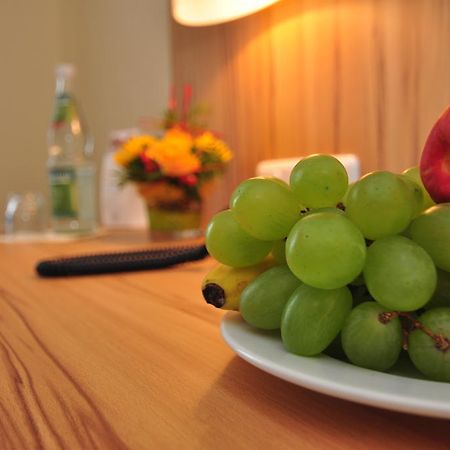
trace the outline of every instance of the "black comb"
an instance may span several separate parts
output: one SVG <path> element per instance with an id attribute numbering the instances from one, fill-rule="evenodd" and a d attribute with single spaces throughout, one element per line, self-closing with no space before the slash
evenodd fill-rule
<path id="1" fill-rule="evenodd" d="M 119 252 L 76 256 L 72 257 L 64 257 L 40 261 L 36 266 L 36 270 L 39 275 L 43 277 L 55 277 L 98 274 L 160 269 L 187 262 L 200 260 L 205 258 L 208 254 L 205 245 L 190 246 L 165 248 L 142 251 Z"/>

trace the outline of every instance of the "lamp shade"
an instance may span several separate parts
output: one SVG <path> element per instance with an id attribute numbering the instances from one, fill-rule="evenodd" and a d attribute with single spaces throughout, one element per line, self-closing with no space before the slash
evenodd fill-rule
<path id="1" fill-rule="evenodd" d="M 233 20 L 251 14 L 279 1 L 280 0 L 172 0 L 172 13 L 175 20 L 181 24 L 189 26 L 201 26 L 217 24 Z"/>

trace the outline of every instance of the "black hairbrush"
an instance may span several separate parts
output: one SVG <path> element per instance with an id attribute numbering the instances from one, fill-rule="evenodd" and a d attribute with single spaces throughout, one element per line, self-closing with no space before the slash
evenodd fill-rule
<path id="1" fill-rule="evenodd" d="M 43 277 L 54 277 L 97 274 L 136 271 L 157 269 L 169 267 L 177 264 L 204 259 L 208 254 L 205 245 L 197 245 L 195 246 L 174 247 L 140 251 L 120 252 L 86 255 L 71 257 L 64 257 L 40 261 L 36 266 L 36 270 L 39 275 Z"/>

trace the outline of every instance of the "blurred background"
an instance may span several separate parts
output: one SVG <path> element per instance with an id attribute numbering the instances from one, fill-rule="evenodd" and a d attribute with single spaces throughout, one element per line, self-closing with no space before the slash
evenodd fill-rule
<path id="1" fill-rule="evenodd" d="M 259 12 L 227 23 L 198 27 L 183 26 L 173 20 L 168 0 L 40 0 L 0 0 L 0 53 L 2 57 L 0 76 L 0 129 L 1 143 L 0 202 L 3 206 L 8 191 L 39 190 L 47 193 L 46 159 L 47 155 L 46 133 L 51 114 L 54 91 L 54 66 L 59 62 L 73 62 L 77 69 L 75 90 L 96 143 L 96 157 L 99 165 L 112 131 L 135 126 L 142 117 L 159 117 L 167 104 L 172 86 L 178 87 L 179 96 L 183 85 L 192 84 L 193 99 L 209 106 L 209 126 L 225 138 L 235 155 L 222 187 L 210 200 L 211 205 L 222 206 L 237 182 L 254 174 L 257 161 L 271 158 L 294 157 L 316 152 L 335 153 L 353 153 L 359 156 L 363 173 L 380 168 L 398 171 L 417 164 L 425 139 L 434 121 L 450 101 L 450 2 L 446 0 L 281 0 Z"/>
<path id="2" fill-rule="evenodd" d="M 55 65 L 60 62 L 70 62 L 75 65 L 77 74 L 74 80 L 74 91 L 82 107 L 84 115 L 95 140 L 95 155 L 98 165 L 107 146 L 110 133 L 114 130 L 135 126 L 141 116 L 159 117 L 167 104 L 171 77 L 170 10 L 168 0 L 134 0 L 130 3 L 122 0 L 44 0 L 37 2 L 30 0 L 0 0 L 0 53 L 2 57 L 0 76 L 0 128 L 1 144 L 0 201 L 3 206 L 8 191 L 40 190 L 48 193 L 46 166 L 48 155 L 46 135 L 52 112 L 55 87 Z"/>

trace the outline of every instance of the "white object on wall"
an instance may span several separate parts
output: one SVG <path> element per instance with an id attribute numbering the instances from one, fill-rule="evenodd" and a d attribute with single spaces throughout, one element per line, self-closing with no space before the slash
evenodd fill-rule
<path id="1" fill-rule="evenodd" d="M 172 0 L 172 15 L 176 21 L 186 26 L 202 26 L 213 25 L 237 19 L 261 10 L 275 3 L 280 0 L 186 0 Z"/>
<path id="2" fill-rule="evenodd" d="M 256 176 L 274 176 L 283 180 L 289 184 L 289 179 L 290 173 L 293 168 L 303 157 L 298 157 L 296 158 L 288 158 L 265 160 L 259 162 L 256 168 Z M 349 178 L 349 182 L 353 182 L 359 179 L 361 172 L 360 161 L 357 155 L 353 154 L 335 154 L 334 156 L 343 164 L 347 171 Z"/>
<path id="3" fill-rule="evenodd" d="M 146 208 L 144 203 L 132 184 L 127 184 L 123 186 L 118 186 L 118 173 L 120 168 L 114 160 L 113 155 L 118 143 L 122 142 L 138 132 L 134 129 L 122 130 L 111 133 L 110 144 L 102 159 L 102 164 L 100 176 L 100 212 L 102 225 L 106 228 L 125 229 L 141 229 L 147 226 Z"/>

